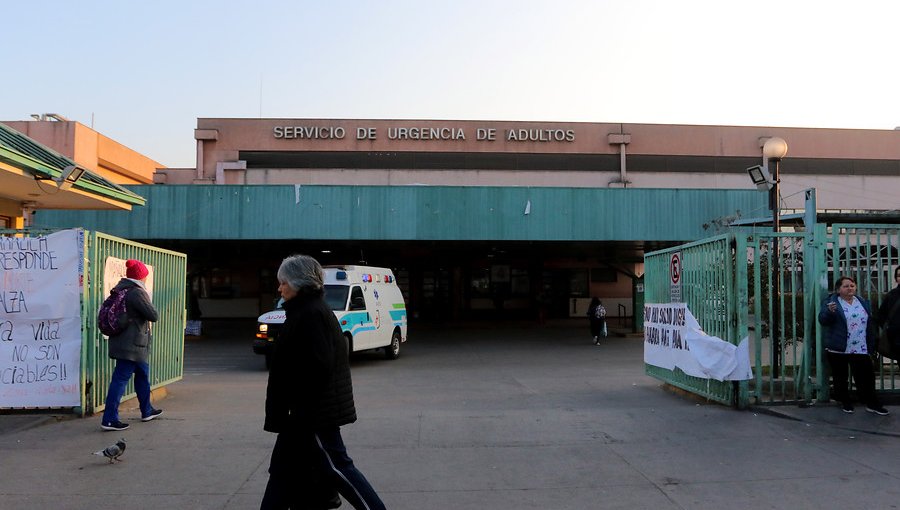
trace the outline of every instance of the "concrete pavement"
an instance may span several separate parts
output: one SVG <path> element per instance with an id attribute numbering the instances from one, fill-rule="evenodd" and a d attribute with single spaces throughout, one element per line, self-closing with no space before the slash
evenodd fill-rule
<path id="1" fill-rule="evenodd" d="M 349 452 L 391 509 L 573 509 L 602 508 L 655 509 L 788 508 L 889 508 L 898 501 L 899 408 L 889 405 L 890 417 L 878 417 L 862 411 L 847 416 L 834 406 L 777 408 L 775 412 L 739 411 L 687 399 L 663 390 L 659 382 L 643 374 L 640 339 L 614 338 L 595 348 L 585 330 L 565 323 L 543 327 L 412 329 L 398 361 L 385 361 L 379 352 L 355 356 L 352 365 L 359 422 L 343 429 Z M 267 478 L 266 469 L 274 436 L 261 430 L 266 379 L 262 358 L 249 351 L 253 324 L 235 324 L 186 345 L 184 380 L 168 387 L 168 396 L 158 404 L 166 413 L 154 422 L 140 423 L 135 401 L 122 405 L 122 417 L 132 428 L 121 433 L 101 432 L 98 417 L 57 421 L 51 416 L 0 416 L 0 506 L 5 509 L 116 509 L 135 505 L 179 509 L 257 509 Z M 112 464 L 91 454 L 121 437 L 128 440 L 123 462 Z"/>

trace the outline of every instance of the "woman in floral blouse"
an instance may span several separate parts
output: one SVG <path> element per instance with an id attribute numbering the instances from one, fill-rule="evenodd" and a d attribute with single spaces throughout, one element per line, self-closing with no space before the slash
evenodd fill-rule
<path id="1" fill-rule="evenodd" d="M 827 357 L 831 368 L 833 383 L 833 398 L 841 403 L 844 412 L 853 414 L 854 410 L 848 389 L 849 375 L 848 370 L 853 373 L 858 398 L 866 405 L 866 411 L 884 416 L 889 414 L 879 401 L 875 391 L 874 370 L 870 354 L 874 353 L 878 338 L 876 320 L 872 317 L 871 306 L 866 299 L 856 296 L 857 284 L 853 278 L 842 276 L 835 284 L 836 292 L 829 295 L 822 304 L 817 320 L 826 328 L 824 340 Z"/>

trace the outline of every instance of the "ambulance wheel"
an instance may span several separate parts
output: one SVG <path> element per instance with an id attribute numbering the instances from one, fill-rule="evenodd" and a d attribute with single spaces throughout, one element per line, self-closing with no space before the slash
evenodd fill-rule
<path id="1" fill-rule="evenodd" d="M 271 367 L 272 363 L 272 354 L 268 353 L 266 353 L 264 357 L 265 359 L 265 367 L 268 371 Z"/>
<path id="2" fill-rule="evenodd" d="M 353 343 L 352 338 L 349 333 L 344 333 L 344 337 L 347 343 L 347 347 L 348 357 L 349 359 L 353 354 Z"/>
<path id="3" fill-rule="evenodd" d="M 393 360 L 398 358 L 400 353 L 400 332 L 397 330 L 395 330 L 392 335 L 390 344 L 384 348 L 385 350 L 385 355 L 387 359 Z"/>

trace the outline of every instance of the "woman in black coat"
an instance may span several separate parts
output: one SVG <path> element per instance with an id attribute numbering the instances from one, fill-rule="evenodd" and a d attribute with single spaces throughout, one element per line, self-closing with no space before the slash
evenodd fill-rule
<path id="1" fill-rule="evenodd" d="M 268 381 L 264 430 L 278 433 L 269 469 L 270 477 L 260 509 L 302 508 L 306 509 L 333 508 L 340 505 L 336 490 L 356 509 L 384 509 L 384 505 L 362 473 L 355 467 L 344 446 L 339 427 L 356 421 L 349 361 L 348 345 L 334 314 L 324 299 L 324 273 L 316 259 L 303 255 L 295 255 L 284 259 L 277 273 L 286 319 L 277 337 Z"/>
<path id="2" fill-rule="evenodd" d="M 894 282 L 898 285 L 886 295 L 879 308 L 877 317 L 880 325 L 887 329 L 886 333 L 891 343 L 892 350 L 895 355 L 900 354 L 900 265 L 894 270 Z"/>

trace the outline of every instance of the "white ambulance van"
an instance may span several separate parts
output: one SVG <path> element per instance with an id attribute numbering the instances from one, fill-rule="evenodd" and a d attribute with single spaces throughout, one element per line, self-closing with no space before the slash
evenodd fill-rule
<path id="1" fill-rule="evenodd" d="M 347 265 L 324 267 L 325 282 L 324 297 L 334 313 L 350 346 L 350 352 L 383 348 L 387 359 L 395 359 L 399 356 L 401 343 L 407 341 L 407 315 L 405 303 L 392 271 L 386 268 Z M 279 302 L 278 308 L 259 317 L 256 338 L 253 345 L 254 353 L 266 355 L 266 365 L 269 365 L 273 344 L 285 316 Z"/>

